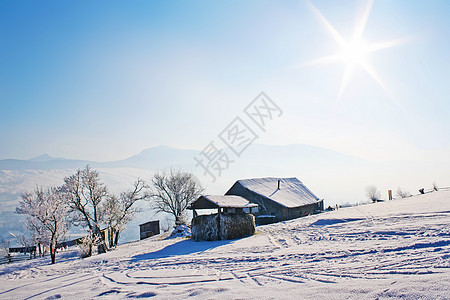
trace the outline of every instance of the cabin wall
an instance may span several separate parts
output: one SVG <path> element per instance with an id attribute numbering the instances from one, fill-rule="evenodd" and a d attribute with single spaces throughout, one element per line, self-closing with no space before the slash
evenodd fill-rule
<path id="1" fill-rule="evenodd" d="M 267 212 L 261 212 L 261 215 L 272 215 L 276 216 L 276 221 L 281 221 L 293 219 L 309 215 L 314 214 L 317 208 L 317 204 L 311 204 L 293 208 L 287 208 L 277 204 L 277 203 L 270 200 L 263 200 L 267 209 Z"/>
<path id="2" fill-rule="evenodd" d="M 314 214 L 317 208 L 317 204 L 308 204 L 310 205 L 306 205 L 298 207 L 287 209 L 287 212 L 283 214 L 283 219 L 285 220 L 297 218 L 309 215 Z"/>
<path id="3" fill-rule="evenodd" d="M 157 221 L 151 221 L 144 224 L 140 225 L 140 238 L 141 240 L 152 236 L 155 235 L 160 234 L 160 227 L 158 219 Z"/>
<path id="4" fill-rule="evenodd" d="M 324 206 L 323 199 L 319 201 L 318 201 L 316 205 L 316 210 L 322 211 L 324 210 Z"/>
<path id="5" fill-rule="evenodd" d="M 261 207 L 261 203 L 262 204 L 264 208 L 259 210 L 259 214 L 262 215 L 272 215 L 276 216 L 281 221 L 286 214 L 286 208 L 282 206 L 276 202 L 273 201 L 264 197 L 259 196 L 258 198 L 260 198 L 259 201 Z M 254 197 L 257 198 L 256 194 Z"/>

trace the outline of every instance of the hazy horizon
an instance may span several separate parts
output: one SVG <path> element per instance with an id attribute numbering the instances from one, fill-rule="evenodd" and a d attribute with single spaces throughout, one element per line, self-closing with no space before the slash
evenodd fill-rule
<path id="1" fill-rule="evenodd" d="M 320 149 L 329 151 L 341 154 L 347 156 L 356 158 L 365 160 L 356 156 L 349 155 L 335 150 L 317 146 L 297 143 L 287 144 L 272 145 L 268 144 L 255 143 L 250 146 L 252 147 L 256 146 L 271 147 L 283 147 L 302 146 Z M 158 149 L 158 148 L 163 149 L 167 149 L 189 151 L 194 151 L 199 152 L 203 150 L 199 148 L 198 149 L 188 148 L 180 148 L 161 144 L 142 149 L 130 155 L 125 157 L 121 157 L 116 160 L 110 160 L 113 161 L 122 160 L 141 154 L 147 150 Z M 52 155 L 48 153 L 42 153 L 33 157 L 19 158 L 12 157 L 4 158 L 0 158 L 0 160 L 8 160 L 8 159 L 29 161 L 30 160 L 42 158 L 56 159 L 79 160 L 84 160 L 86 159 L 80 159 L 76 157 L 59 157 Z M 109 161 L 97 160 L 91 160 L 87 159 L 85 161 L 102 162 L 107 162 Z M 222 150 L 227 149 L 227 147 L 223 147 Z"/>

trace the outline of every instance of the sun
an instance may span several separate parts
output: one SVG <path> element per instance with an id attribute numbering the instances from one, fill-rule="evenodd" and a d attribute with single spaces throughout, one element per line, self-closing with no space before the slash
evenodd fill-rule
<path id="1" fill-rule="evenodd" d="M 339 102 L 345 90 L 351 81 L 356 67 L 364 69 L 379 86 L 392 98 L 391 94 L 381 78 L 369 61 L 370 54 L 381 49 L 392 47 L 404 43 L 406 39 L 402 38 L 394 40 L 375 43 L 370 43 L 363 39 L 363 35 L 373 4 L 373 0 L 368 0 L 363 13 L 359 16 L 359 20 L 355 26 L 352 39 L 345 39 L 329 22 L 312 3 L 308 2 L 312 10 L 338 46 L 338 50 L 333 54 L 320 58 L 312 60 L 302 64 L 301 66 L 318 64 L 343 63 L 345 67 L 344 73 L 341 80 L 337 101 Z"/>
<path id="2" fill-rule="evenodd" d="M 341 47 L 341 51 L 337 55 L 339 60 L 340 60 L 347 64 L 359 64 L 359 65 L 367 63 L 367 57 L 370 51 L 368 45 L 361 39 L 353 40 L 347 43 Z"/>

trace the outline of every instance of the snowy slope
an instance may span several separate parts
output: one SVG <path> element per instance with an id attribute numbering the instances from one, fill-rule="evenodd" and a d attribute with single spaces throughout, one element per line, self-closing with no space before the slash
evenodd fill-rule
<path id="1" fill-rule="evenodd" d="M 0 299 L 54 299 L 58 298 L 71 299 L 104 298 L 108 299 L 157 297 L 175 299 L 191 297 L 195 299 L 215 298 L 252 299 L 292 298 L 297 299 L 450 299 L 450 191 L 440 191 L 410 198 L 344 209 L 257 228 L 257 234 L 251 237 L 233 241 L 197 242 L 181 238 L 165 240 L 148 240 L 126 244 L 111 252 L 82 260 L 64 253 L 58 255 L 59 262 L 54 266 L 48 265 L 48 259 L 0 266 Z"/>

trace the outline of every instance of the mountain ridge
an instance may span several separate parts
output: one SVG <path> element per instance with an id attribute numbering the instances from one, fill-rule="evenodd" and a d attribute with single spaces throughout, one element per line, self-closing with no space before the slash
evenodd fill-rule
<path id="1" fill-rule="evenodd" d="M 54 158 L 47 154 L 43 154 L 26 160 L 20 159 L 4 159 L 0 160 L 0 170 L 18 170 L 31 169 L 33 170 L 64 169 L 80 168 L 88 164 L 94 167 L 102 167 L 106 168 L 117 167 L 128 167 L 148 169 L 157 169 L 166 168 L 170 165 L 174 164 L 181 168 L 185 168 L 192 169 L 195 165 L 194 157 L 202 151 L 197 150 L 181 149 L 162 145 L 147 148 L 136 154 L 123 159 L 103 162 L 87 160 L 64 158 Z M 271 152 L 276 152 L 281 151 L 283 156 L 301 154 L 317 157 L 318 156 L 331 156 L 337 159 L 360 161 L 364 160 L 332 150 L 315 146 L 303 144 L 277 145 L 255 144 L 246 150 L 243 154 L 244 159 L 249 158 L 249 153 L 254 157 L 261 156 L 262 151 L 264 155 L 271 155 Z"/>

